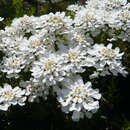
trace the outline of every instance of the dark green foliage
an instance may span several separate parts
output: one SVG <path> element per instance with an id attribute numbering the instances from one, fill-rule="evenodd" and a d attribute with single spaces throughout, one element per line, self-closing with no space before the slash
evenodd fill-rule
<path id="1" fill-rule="evenodd" d="M 39 103 L 28 103 L 22 107 L 16 106 L 10 108 L 8 112 L 0 111 L 0 130 L 130 130 L 130 112 L 129 101 L 130 97 L 129 90 L 129 86 L 128 84 L 130 76 L 126 78 L 120 77 L 106 76 L 108 77 L 101 77 L 92 81 L 94 87 L 100 89 L 100 93 L 102 94 L 102 98 L 100 102 L 100 108 L 98 112 L 90 119 L 86 119 L 82 120 L 76 123 L 71 120 L 71 116 L 63 113 L 59 105 L 54 97 L 48 97 L 48 101 L 42 101 L 38 104 Z M 39 16 L 46 13 L 60 11 L 64 11 L 68 4 L 76 2 L 73 0 L 66 0 L 63 2 L 53 4 L 49 2 L 42 4 L 36 2 L 36 0 L 0 0 L 0 16 L 6 19 L 0 24 L 0 29 L 10 25 L 13 18 L 23 16 L 24 14 L 31 15 Z M 122 50 L 126 52 L 123 58 L 124 65 L 126 66 L 128 71 L 130 72 L 130 48 L 129 43 L 125 43 L 120 40 L 112 45 L 117 46 Z M 2 73 L 0 75 L 2 75 L 0 78 L 0 87 L 4 83 L 8 82 L 13 86 L 17 86 L 20 79 L 28 79 L 30 76 L 30 72 L 25 73 L 21 73 L 18 80 L 13 79 L 7 80 L 5 77 L 6 75 Z M 109 37 L 105 33 L 101 33 L 95 40 L 100 41 L 106 37 Z M 84 81 L 87 81 L 88 72 L 84 72 L 86 73 L 82 74 Z M 0 51 L 0 61 L 4 54 Z M 117 33 L 121 33 L 118 30 Z"/>

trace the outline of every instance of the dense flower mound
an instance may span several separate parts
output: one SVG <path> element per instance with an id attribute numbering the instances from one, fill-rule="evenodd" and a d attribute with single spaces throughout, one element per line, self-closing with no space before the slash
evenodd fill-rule
<path id="1" fill-rule="evenodd" d="M 5 76 L 5 78 L 10 80 L 14 79 L 18 85 L 5 83 L 3 87 L 0 87 L 0 110 L 7 111 L 10 106 L 18 104 L 21 106 L 25 104 L 25 101 L 33 102 L 42 97 L 46 101 L 49 94 L 55 95 L 57 100 L 61 105 L 62 111 L 66 113 L 72 113 L 72 120 L 77 122 L 81 118 L 87 117 L 91 118 L 93 113 L 97 112 L 99 108 L 99 102 L 101 95 L 98 89 L 93 89 L 91 80 L 100 76 L 112 75 L 117 76 L 120 74 L 125 77 L 128 73 L 122 63 L 122 59 L 125 52 L 120 52 L 119 47 L 116 47 L 114 43 L 118 42 L 119 39 L 123 42 L 130 42 L 129 31 L 130 33 L 130 4 L 125 0 L 88 0 L 84 6 L 78 5 L 71 5 L 66 9 L 71 12 L 72 16 L 69 16 L 64 12 L 51 13 L 37 17 L 24 15 L 24 16 L 13 20 L 11 25 L 3 30 L 0 30 L 0 51 L 4 54 L 0 62 L 0 74 Z M 84 82 L 81 75 L 91 68 L 94 70 L 89 74 L 86 75 L 88 80 L 90 81 Z M 24 74 L 29 74 L 28 79 L 24 78 Z M 102 34 L 106 35 L 108 37 L 101 37 Z M 0 21 L 4 20 L 0 17 Z"/>
<path id="2" fill-rule="evenodd" d="M 17 87 L 16 86 L 13 90 L 12 87 L 8 84 L 4 84 L 4 88 L 1 88 L 0 86 L 0 106 L 1 110 L 7 111 L 9 106 L 12 104 L 13 105 L 14 105 L 18 104 L 22 106 L 26 103 L 24 103 L 26 99 L 26 96 L 23 94 L 25 94 L 25 90 L 21 90 L 21 88 Z"/>

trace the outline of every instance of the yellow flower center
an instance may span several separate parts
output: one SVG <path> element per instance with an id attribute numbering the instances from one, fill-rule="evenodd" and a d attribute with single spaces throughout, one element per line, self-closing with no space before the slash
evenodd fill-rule
<path id="1" fill-rule="evenodd" d="M 27 24 L 29 22 L 28 19 L 29 18 L 24 18 L 21 20 L 21 24 Z"/>
<path id="2" fill-rule="evenodd" d="M 80 35 L 76 34 L 75 33 L 74 38 L 75 40 L 80 42 L 81 41 L 85 41 L 85 39 L 84 35 L 78 34 Z"/>
<path id="3" fill-rule="evenodd" d="M 110 2 L 118 3 L 120 0 L 110 0 Z"/>
<path id="4" fill-rule="evenodd" d="M 94 20 L 94 15 L 90 13 L 93 11 L 89 10 L 86 14 L 85 17 L 86 21 L 89 21 Z"/>
<path id="5" fill-rule="evenodd" d="M 14 63 L 14 59 L 13 61 L 12 59 L 8 61 L 8 66 L 11 67 L 12 67 Z"/>
<path id="6" fill-rule="evenodd" d="M 78 56 L 77 52 L 74 52 L 70 51 L 69 50 L 68 57 L 69 60 L 74 59 L 74 60 L 78 58 Z"/>
<path id="7" fill-rule="evenodd" d="M 5 91 L 4 94 L 4 98 L 7 99 L 14 98 L 16 96 L 10 91 Z"/>
<path id="8" fill-rule="evenodd" d="M 17 64 L 18 66 L 19 62 L 19 61 L 12 59 L 10 60 L 9 60 L 7 64 L 8 64 L 9 67 L 16 67 Z"/>
<path id="9" fill-rule="evenodd" d="M 34 40 L 32 43 L 32 45 L 33 47 L 41 45 L 39 44 L 41 43 L 37 40 Z"/>
<path id="10" fill-rule="evenodd" d="M 121 13 L 121 15 L 123 18 L 130 19 L 130 15 L 129 11 L 125 11 Z"/>
<path id="11" fill-rule="evenodd" d="M 51 70 L 53 67 L 55 63 L 53 59 L 52 61 L 48 61 L 45 65 L 45 68 Z"/>
<path id="12" fill-rule="evenodd" d="M 49 18 L 53 24 L 56 24 L 62 22 L 62 19 L 58 16 L 50 16 L 50 18 Z"/>
<path id="13" fill-rule="evenodd" d="M 102 56 L 110 57 L 116 52 L 114 50 L 110 49 L 103 48 L 102 50 Z M 101 53 L 100 51 L 97 52 Z"/>

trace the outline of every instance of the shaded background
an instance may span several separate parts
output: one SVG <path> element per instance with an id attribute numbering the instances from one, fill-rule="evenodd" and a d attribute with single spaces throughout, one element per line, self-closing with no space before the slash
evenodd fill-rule
<path id="1" fill-rule="evenodd" d="M 60 107 L 55 98 L 50 96 L 47 101 L 42 101 L 39 103 L 27 103 L 24 107 L 17 106 L 13 107 L 7 112 L 0 111 L 0 130 L 130 130 L 130 110 L 129 103 L 130 98 L 129 83 L 130 75 L 128 75 L 126 79 L 121 76 L 115 77 L 112 76 L 102 77 L 96 80 L 93 80 L 94 86 L 95 88 L 99 88 L 102 95 L 102 98 L 100 102 L 100 108 L 97 113 L 93 115 L 92 119 L 84 119 L 74 123 L 71 119 L 71 115 L 67 115 L 62 112 Z M 4 28 L 5 26 L 10 25 L 12 19 L 16 17 L 20 17 L 26 14 L 30 16 L 32 15 L 37 16 L 51 12 L 61 11 L 65 11 L 66 7 L 70 4 L 77 3 L 83 4 L 85 0 L 64 0 L 58 3 L 53 3 L 49 0 L 45 3 L 41 3 L 34 0 L 0 0 L 0 16 L 5 18 L 3 22 L 0 24 L 0 28 Z M 124 65 L 127 66 L 128 71 L 130 72 L 130 48 L 129 43 L 125 43 L 119 42 L 117 46 L 121 47 L 121 50 L 126 52 L 123 58 Z M 84 81 L 87 81 L 87 73 L 82 74 Z M 2 79 L 0 79 L 0 84 L 2 84 Z"/>

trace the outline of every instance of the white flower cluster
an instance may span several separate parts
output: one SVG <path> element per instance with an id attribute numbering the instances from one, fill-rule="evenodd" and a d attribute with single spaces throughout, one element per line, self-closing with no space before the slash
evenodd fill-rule
<path id="1" fill-rule="evenodd" d="M 90 67 L 96 70 L 88 75 L 90 79 L 100 76 L 112 75 L 117 76 L 120 72 L 124 77 L 128 73 L 122 63 L 122 57 L 124 54 L 118 47 L 112 48 L 112 45 L 119 40 L 130 42 L 130 37 L 128 37 L 130 30 L 130 16 L 129 5 L 126 0 L 91 0 L 86 2 L 86 6 L 76 5 L 70 5 L 67 9 L 73 12 L 74 16 L 72 20 L 70 16 L 66 16 L 64 12 L 51 13 L 37 17 L 24 15 L 26 16 L 19 18 L 15 18 L 12 22 L 11 26 L 7 27 L 3 30 L 0 30 L 0 50 L 4 55 L 0 63 L 0 71 L 6 75 L 6 78 L 18 80 L 20 86 L 13 88 L 7 84 L 0 88 L 0 110 L 8 110 L 8 108 L 11 104 L 16 105 L 16 104 L 23 105 L 26 99 L 30 102 L 40 99 L 37 97 L 42 97 L 43 99 L 47 99 L 48 94 L 56 94 L 58 102 L 61 104 L 62 111 L 66 113 L 72 112 L 72 120 L 77 121 L 85 116 L 91 118 L 93 113 L 97 111 L 99 107 L 99 103 L 98 100 L 102 97 L 98 89 L 93 89 L 90 81 L 84 83 L 80 74 L 85 72 Z M 30 73 L 27 80 L 23 78 L 25 73 Z M 101 36 L 102 34 L 107 35 L 107 38 Z"/>
<path id="2" fill-rule="evenodd" d="M 130 10 L 129 12 L 130 7 L 128 2 L 126 1 L 128 0 L 88 0 L 86 3 L 86 5 L 78 8 L 77 5 L 70 6 L 68 9 L 73 11 L 75 10 L 75 16 L 74 20 L 75 26 L 77 29 L 79 31 L 86 34 L 87 33 L 91 34 L 94 38 L 95 37 L 103 32 L 105 32 L 107 31 L 108 36 L 106 36 L 111 38 L 109 39 L 117 40 L 121 39 L 121 40 L 130 42 L 130 36 L 129 38 L 130 28 Z M 74 9 L 75 7 L 76 9 Z"/>
<path id="3" fill-rule="evenodd" d="M 63 83 L 62 82 L 63 86 L 61 90 L 58 86 L 56 89 L 57 94 L 58 96 L 57 98 L 60 103 L 61 103 L 62 107 L 62 111 L 66 112 L 64 113 L 68 113 L 72 111 L 73 111 L 72 119 L 75 121 L 79 121 L 79 119 L 84 117 L 84 115 L 88 117 L 89 118 L 91 118 L 93 113 L 95 113 L 99 107 L 99 102 L 97 101 L 95 101 L 95 99 L 99 100 L 101 97 L 101 93 L 100 95 L 98 89 L 95 89 L 95 90 L 91 88 L 91 82 L 86 82 L 88 83 L 84 84 L 82 78 L 78 75 L 76 75 L 72 77 L 74 78 L 68 79 L 66 79 Z"/>
<path id="4" fill-rule="evenodd" d="M 106 48 L 103 44 L 95 44 L 92 49 L 88 49 L 88 54 L 92 56 L 92 58 L 96 59 L 95 60 L 95 64 L 94 67 L 95 67 L 99 75 L 103 76 L 108 75 L 112 74 L 111 73 L 116 76 L 119 74 L 117 73 L 121 73 L 124 77 L 129 73 L 123 69 L 125 69 L 122 65 L 121 61 L 119 60 L 121 60 L 124 53 L 119 53 L 119 48 L 117 47 L 114 49 L 112 49 L 112 44 L 108 44 Z M 94 76 L 93 74 L 89 76 L 92 77 L 92 75 Z"/>
<path id="5" fill-rule="evenodd" d="M 26 101 L 25 90 L 21 90 L 21 88 L 17 87 L 13 88 L 8 84 L 4 84 L 4 88 L 0 87 L 0 110 L 2 110 L 7 111 L 9 106 L 19 104 L 21 106 L 25 105 L 24 101 L 25 102 Z"/>

